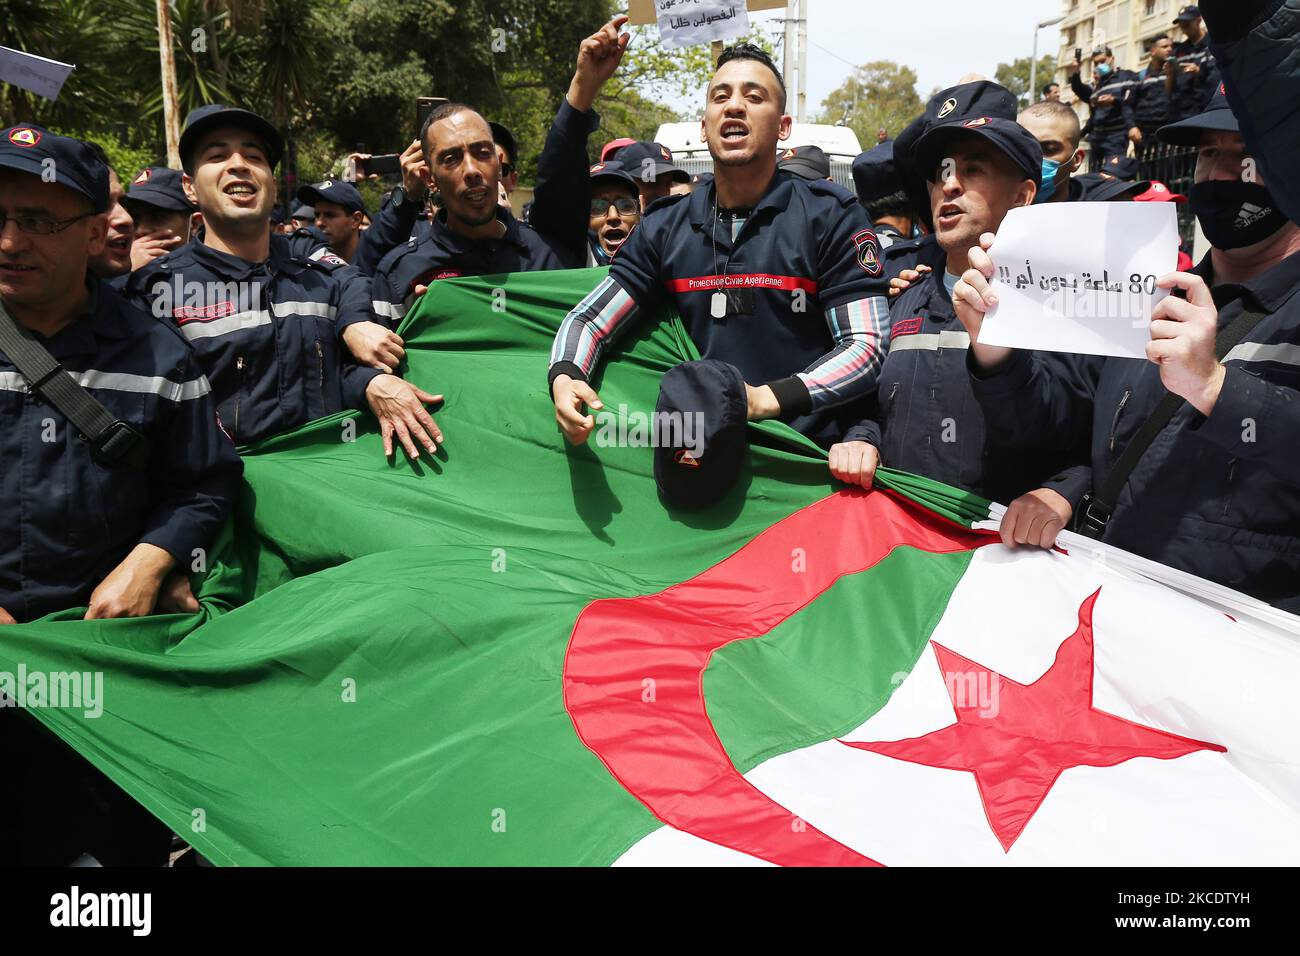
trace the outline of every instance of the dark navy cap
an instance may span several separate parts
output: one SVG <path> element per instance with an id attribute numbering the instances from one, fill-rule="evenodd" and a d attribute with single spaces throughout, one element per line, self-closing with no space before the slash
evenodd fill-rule
<path id="1" fill-rule="evenodd" d="M 1199 146 L 1203 132 L 1240 132 L 1240 127 L 1227 99 L 1224 84 L 1220 84 L 1204 111 L 1175 123 L 1160 127 L 1155 135 L 1162 141 L 1173 145 L 1186 146 Z"/>
<path id="2" fill-rule="evenodd" d="M 956 114 L 934 124 L 916 142 L 912 156 L 918 168 L 928 179 L 932 175 L 955 139 L 965 136 L 979 136 L 1006 155 L 1023 174 L 1037 185 L 1041 185 L 1042 149 L 1036 138 L 1026 129 L 1013 119 L 984 115 L 966 117 Z"/>
<path id="3" fill-rule="evenodd" d="M 902 190 L 904 184 L 894 159 L 894 140 L 888 140 L 863 153 L 853 163 L 854 182 L 859 199 L 864 203 L 869 203 Z"/>
<path id="4" fill-rule="evenodd" d="M 277 206 L 272 209 L 271 216 L 271 222 L 277 225 L 282 225 L 287 222 L 286 211 L 279 206 Z"/>
<path id="5" fill-rule="evenodd" d="M 173 211 L 191 212 L 196 208 L 185 195 L 182 185 L 180 172 L 167 167 L 151 166 L 141 170 L 131 182 L 123 202 L 129 212 L 134 204 L 142 204 Z"/>
<path id="6" fill-rule="evenodd" d="M 653 168 L 655 180 L 661 175 L 670 174 L 675 179 L 682 182 L 690 182 L 690 174 L 674 165 L 672 152 L 665 146 L 655 142 L 637 141 L 623 147 L 611 156 L 622 164 L 636 179 L 641 180 L 646 169 Z"/>
<path id="7" fill-rule="evenodd" d="M 687 509 L 704 508 L 719 501 L 737 481 L 747 448 L 746 424 L 748 415 L 745 381 L 737 367 L 714 359 L 681 363 L 668 371 L 662 379 L 656 409 L 656 422 L 670 422 L 668 428 L 660 423 L 654 456 L 654 475 L 661 497 L 666 503 Z M 682 439 L 681 444 L 670 444 L 672 439 Z"/>
<path id="8" fill-rule="evenodd" d="M 313 207 L 304 204 L 297 207 L 292 213 L 290 218 L 294 220 L 314 220 L 315 216 L 315 212 Z"/>
<path id="9" fill-rule="evenodd" d="M 1107 176 L 1130 182 L 1136 181 L 1139 175 L 1139 164 L 1135 158 L 1125 156 L 1115 155 L 1108 158 L 1099 172 Z"/>
<path id="10" fill-rule="evenodd" d="M 103 213 L 109 209 L 109 169 L 90 145 L 80 140 L 55 134 L 36 124 L 24 124 L 10 127 L 0 132 L 0 166 L 42 177 L 52 168 L 54 176 L 53 182 L 71 189 L 88 199 L 97 213 Z"/>
<path id="11" fill-rule="evenodd" d="M 252 111 L 222 104 L 210 104 L 194 109 L 186 118 L 179 145 L 182 164 L 187 172 L 193 173 L 190 154 L 204 132 L 218 127 L 229 126 L 251 130 L 261 139 L 266 150 L 268 162 L 273 170 L 278 163 L 283 151 L 283 140 L 277 129 L 268 121 Z"/>
<path id="12" fill-rule="evenodd" d="M 808 180 L 825 180 L 831 176 L 830 160 L 822 149 L 814 145 L 807 145 L 783 150 L 778 161 L 778 168 Z"/>
<path id="13" fill-rule="evenodd" d="M 983 116 L 1015 120 L 1018 114 L 1018 100 L 1008 89 L 992 81 L 982 80 L 957 85 L 941 91 L 929 99 L 924 116 L 927 126 L 948 122 L 957 117 L 965 118 Z"/>
<path id="14" fill-rule="evenodd" d="M 1202 16 L 1197 5 L 1187 5 L 1182 8 L 1174 19 L 1173 23 L 1189 22 Z"/>
<path id="15" fill-rule="evenodd" d="M 1074 177 L 1082 188 L 1081 201 L 1092 202 L 1119 201 L 1131 200 L 1148 190 L 1151 185 L 1149 181 L 1132 182 L 1095 173 L 1090 173 Z"/>
<path id="16" fill-rule="evenodd" d="M 590 179 L 593 184 L 597 181 L 603 179 L 616 181 L 630 188 L 632 194 L 639 194 L 639 189 L 636 179 L 617 161 L 609 161 L 592 165 L 589 171 Z"/>
<path id="17" fill-rule="evenodd" d="M 516 140 L 509 129 L 496 121 L 489 121 L 488 125 L 493 135 L 494 142 L 504 148 L 511 164 L 517 164 L 518 157 Z"/>
<path id="18" fill-rule="evenodd" d="M 705 171 L 693 174 L 690 178 L 690 183 L 694 186 L 706 186 L 714 181 L 714 173 Z"/>
<path id="19" fill-rule="evenodd" d="M 344 180 L 327 179 L 327 180 L 299 188 L 296 195 L 299 201 L 312 207 L 322 200 L 339 205 L 349 212 L 356 211 L 366 212 L 363 200 L 355 185 Z"/>

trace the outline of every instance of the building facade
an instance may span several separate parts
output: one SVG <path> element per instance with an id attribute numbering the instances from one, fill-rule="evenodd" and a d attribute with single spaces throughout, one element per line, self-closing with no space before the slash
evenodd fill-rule
<path id="1" fill-rule="evenodd" d="M 1082 76 L 1085 82 L 1092 83 L 1091 51 L 1098 46 L 1108 46 L 1115 55 L 1117 67 L 1137 71 L 1147 65 L 1146 42 L 1166 32 L 1177 42 L 1183 36 L 1171 22 L 1184 4 L 1183 0 L 1061 0 L 1065 18 L 1060 25 L 1056 80 L 1062 87 L 1062 100 L 1074 101 L 1069 85 L 1068 66 L 1073 62 L 1076 48 L 1082 50 Z M 1082 119 L 1087 119 L 1087 103 L 1074 103 Z"/>

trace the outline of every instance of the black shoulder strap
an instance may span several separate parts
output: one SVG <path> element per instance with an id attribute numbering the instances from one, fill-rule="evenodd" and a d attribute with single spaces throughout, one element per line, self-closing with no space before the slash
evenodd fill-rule
<path id="1" fill-rule="evenodd" d="M 1127 445 L 1099 488 L 1095 490 L 1081 512 L 1079 526 L 1081 532 L 1099 538 L 1129 477 L 1156 438 L 1185 403 L 1185 398 L 1169 392 L 1161 400 Z M 1216 337 L 1216 356 L 1220 361 L 1265 317 L 1267 313 L 1245 310 Z"/>
<path id="2" fill-rule="evenodd" d="M 107 468 L 124 463 L 139 468 L 146 466 L 149 455 L 148 439 L 128 423 L 117 419 L 63 368 L 44 347 L 16 323 L 0 302 L 0 347 L 26 381 L 31 391 L 40 395 L 60 412 L 90 444 L 92 457 Z"/>

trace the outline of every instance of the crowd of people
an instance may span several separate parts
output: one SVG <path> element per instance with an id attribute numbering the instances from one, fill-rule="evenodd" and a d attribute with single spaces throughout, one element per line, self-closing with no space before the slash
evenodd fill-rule
<path id="1" fill-rule="evenodd" d="M 376 418 L 386 454 L 432 455 L 443 441 L 432 383 L 407 380 L 398 324 L 432 283 L 453 277 L 609 265 L 608 274 L 562 320 L 548 362 L 547 383 L 564 440 L 585 443 L 602 404 L 591 382 L 614 339 L 670 302 L 702 356 L 666 376 L 660 406 L 706 417 L 704 454 L 674 449 L 654 467 L 667 502 L 695 508 L 725 495 L 739 467 L 736 438 L 748 420 L 779 419 L 827 449 L 831 479 L 868 488 L 881 464 L 937 479 L 1009 505 L 1000 532 L 1006 544 L 1049 548 L 1067 527 L 1297 612 L 1300 605 L 1300 229 L 1269 192 L 1285 161 L 1251 154 L 1245 137 L 1270 146 L 1235 114 L 1195 7 L 1179 13 L 1180 45 L 1157 36 L 1141 74 L 1117 69 L 1109 49 L 1094 50 L 1092 87 L 1072 71 L 1071 87 L 1092 106 L 1085 126 L 1050 84 L 1030 107 L 990 80 L 970 77 L 936 94 L 909 127 L 857 157 L 853 192 L 833 182 L 827 157 L 816 147 L 784 148 L 792 127 L 781 73 L 762 50 L 744 43 L 723 51 L 705 94 L 702 128 L 714 172 L 689 175 L 660 143 L 612 140 L 590 166 L 588 148 L 601 123 L 593 105 L 629 43 L 619 16 L 580 44 L 574 76 L 538 157 L 535 195 L 523 222 L 510 209 L 519 163 L 513 136 L 464 103 L 437 106 L 400 157 L 401 180 L 372 217 L 350 175 L 371 157 L 352 155 L 343 175 L 301 188 L 284 216 L 274 174 L 285 146 L 278 130 L 259 114 L 218 103 L 191 112 L 179 140 L 183 170 L 148 166 L 123 188 L 98 147 L 32 123 L 0 133 L 0 411 L 5 419 L 0 511 L 10 532 L 0 544 L 0 625 L 85 606 L 87 620 L 197 610 L 190 573 L 232 508 L 242 473 L 238 448 L 348 408 Z M 1154 310 L 1146 360 L 1009 350 L 979 343 L 982 314 L 996 302 L 996 232 L 1009 210 L 1038 203 L 1188 201 L 1212 248 L 1195 266 L 1187 256 L 1158 283 L 1174 292 Z M 160 845 L 128 805 L 105 798 L 119 824 L 93 849 L 102 862 L 155 862 Z M 4 820 L 0 856 L 57 862 L 64 849 L 20 822 L 42 812 L 40 796 Z M 1156 142 L 1196 149 L 1194 184 L 1185 198 L 1151 177 L 1143 155 Z M 30 727 L 6 745 L 39 766 L 51 743 Z"/>

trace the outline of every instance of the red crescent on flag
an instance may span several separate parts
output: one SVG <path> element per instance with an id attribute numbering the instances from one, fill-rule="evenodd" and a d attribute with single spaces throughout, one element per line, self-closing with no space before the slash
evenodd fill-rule
<path id="1" fill-rule="evenodd" d="M 809 825 L 748 782 L 733 764 L 710 721 L 703 693 L 703 677 L 714 651 L 734 641 L 760 637 L 815 600 L 842 576 L 870 569 L 901 545 L 936 553 L 960 552 L 998 541 L 997 535 L 970 531 L 878 490 L 845 489 L 801 510 L 763 531 L 737 552 L 696 577 L 649 596 L 595 600 L 578 616 L 566 654 L 563 678 L 564 703 L 579 736 L 620 783 L 666 825 L 778 865 L 880 865 Z M 798 547 L 806 553 L 806 567 L 798 574 L 791 570 L 791 554 Z M 644 679 L 654 679 L 654 701 L 644 701 Z"/>

